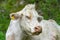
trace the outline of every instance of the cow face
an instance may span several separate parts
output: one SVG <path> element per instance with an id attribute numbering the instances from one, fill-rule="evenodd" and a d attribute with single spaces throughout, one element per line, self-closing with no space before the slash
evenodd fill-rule
<path id="1" fill-rule="evenodd" d="M 20 26 L 24 33 L 28 34 L 28 35 L 37 35 L 40 34 L 42 32 L 42 27 L 39 25 L 39 23 L 37 19 L 39 18 L 37 16 L 38 16 L 38 14 L 34 8 L 34 6 L 32 5 L 31 6 L 28 5 L 22 11 L 16 13 L 15 15 L 18 14 L 19 16 L 17 18 L 19 17 L 20 18 Z M 31 7 L 31 6 L 33 6 Z M 32 8 L 32 9 L 31 9 Z M 16 18 L 16 17 L 15 18 Z"/>
<path id="2" fill-rule="evenodd" d="M 26 13 L 20 13 L 20 15 L 15 13 L 12 13 L 10 16 L 12 20 L 16 20 L 17 22 L 17 19 L 20 24 L 20 28 L 21 26 L 22 31 L 29 35 L 37 35 L 41 33 L 42 32 L 42 28 L 39 24 L 39 23 L 37 19 L 38 18 L 35 14 L 29 13 L 24 14 Z"/>
<path id="3" fill-rule="evenodd" d="M 42 28 L 39 24 L 38 19 L 37 21 L 37 16 L 34 14 L 29 12 L 27 13 L 21 13 L 20 17 L 21 15 L 20 19 L 21 17 L 20 22 L 20 24 L 22 29 L 26 34 L 31 35 L 37 35 L 41 33 L 42 32 Z"/>

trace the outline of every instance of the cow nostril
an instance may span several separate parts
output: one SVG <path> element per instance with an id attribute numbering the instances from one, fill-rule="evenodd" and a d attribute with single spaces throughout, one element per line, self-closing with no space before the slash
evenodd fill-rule
<path id="1" fill-rule="evenodd" d="M 41 26 L 37 26 L 34 28 L 35 32 L 33 32 L 33 34 L 38 35 L 41 33 L 42 33 L 42 27 Z"/>
<path id="2" fill-rule="evenodd" d="M 42 27 L 38 26 L 34 28 L 35 30 L 35 32 L 41 32 L 42 31 Z"/>
<path id="3" fill-rule="evenodd" d="M 36 26 L 38 27 L 35 27 L 35 29 L 40 29 L 40 26 Z"/>
<path id="4" fill-rule="evenodd" d="M 38 29 L 36 26 L 35 29 Z"/>

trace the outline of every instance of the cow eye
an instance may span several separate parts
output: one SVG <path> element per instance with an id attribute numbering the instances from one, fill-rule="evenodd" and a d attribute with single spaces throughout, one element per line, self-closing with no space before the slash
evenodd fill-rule
<path id="1" fill-rule="evenodd" d="M 30 19 L 29 15 L 28 17 L 27 15 L 26 18 Z"/>
<path id="2" fill-rule="evenodd" d="M 38 22 L 39 22 L 43 19 L 39 17 L 37 18 Z"/>

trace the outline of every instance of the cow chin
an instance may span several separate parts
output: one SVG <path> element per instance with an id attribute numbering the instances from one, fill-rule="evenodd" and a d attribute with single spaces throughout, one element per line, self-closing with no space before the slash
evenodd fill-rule
<path id="1" fill-rule="evenodd" d="M 37 31 L 37 33 L 32 27 L 32 29 L 28 27 L 23 27 L 22 29 L 24 33 L 24 34 L 32 36 L 34 35 L 38 35 L 43 32 L 42 31 L 42 30 Z M 34 31 L 33 32 L 33 30 L 34 30 Z"/>
<path id="2" fill-rule="evenodd" d="M 32 36 L 37 35 L 38 35 L 42 32 L 38 31 L 40 32 L 32 32 L 28 30 L 25 29 L 24 32 L 24 34 Z"/>
<path id="3" fill-rule="evenodd" d="M 32 35 L 38 35 L 42 32 L 33 32 Z"/>
<path id="4" fill-rule="evenodd" d="M 30 32 L 27 32 L 27 34 L 31 36 L 38 35 L 42 32 L 32 32 L 34 33 Z"/>

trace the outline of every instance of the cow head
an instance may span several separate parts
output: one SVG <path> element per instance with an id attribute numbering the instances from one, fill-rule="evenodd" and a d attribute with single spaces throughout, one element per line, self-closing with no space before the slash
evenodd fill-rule
<path id="1" fill-rule="evenodd" d="M 20 19 L 19 23 L 20 21 L 20 26 L 23 32 L 27 34 L 28 35 L 37 35 L 41 33 L 42 32 L 42 28 L 39 24 L 38 19 L 37 21 L 38 17 L 38 13 L 33 9 L 32 10 L 30 9 L 26 10 L 25 10 L 15 13 L 16 14 L 11 14 L 11 15 L 15 17 L 13 18 L 12 16 L 13 20 L 14 18 L 17 19 L 19 18 Z M 16 16 L 17 14 L 19 16 Z M 28 5 L 28 7 L 29 7 L 29 6 Z M 25 8 L 26 8 L 26 7 L 25 6 Z M 14 15 L 15 15 L 15 16 L 14 16 Z"/>
<path id="2" fill-rule="evenodd" d="M 21 26 L 23 30 L 27 33 L 31 35 L 32 34 L 36 34 L 34 33 L 38 34 L 42 31 L 40 26 L 37 20 L 37 17 L 30 13 L 26 14 L 28 15 L 24 14 L 26 15 L 22 14 L 21 22 Z"/>

